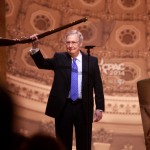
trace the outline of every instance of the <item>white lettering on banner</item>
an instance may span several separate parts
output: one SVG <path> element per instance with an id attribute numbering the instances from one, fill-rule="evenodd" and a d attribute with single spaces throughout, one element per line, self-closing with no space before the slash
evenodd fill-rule
<path id="1" fill-rule="evenodd" d="M 101 72 L 102 72 L 107 75 L 110 76 L 117 76 L 117 79 L 116 77 L 114 78 L 109 79 L 111 80 L 107 80 L 107 82 L 114 85 L 115 84 L 116 86 L 116 84 L 120 86 L 124 84 L 125 84 L 125 80 L 122 78 L 120 77 L 125 75 L 125 63 L 104 63 L 104 59 L 102 59 L 100 63 L 100 68 Z"/>
<path id="2" fill-rule="evenodd" d="M 100 68 L 102 72 L 108 75 L 112 75 L 110 76 L 116 75 L 114 76 L 119 75 L 125 75 L 125 71 L 124 73 L 125 68 L 125 64 L 123 63 L 104 63 L 104 60 L 102 60 L 100 64 Z"/>
<path id="3" fill-rule="evenodd" d="M 121 79 L 118 79 L 117 82 L 120 86 L 121 85 L 125 83 L 125 80 Z"/>

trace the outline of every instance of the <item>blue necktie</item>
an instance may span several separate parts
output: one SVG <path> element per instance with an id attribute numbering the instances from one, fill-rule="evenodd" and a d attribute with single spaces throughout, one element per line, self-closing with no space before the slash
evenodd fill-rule
<path id="1" fill-rule="evenodd" d="M 76 62 L 76 58 L 73 58 L 72 66 L 71 77 L 71 88 L 70 93 L 70 97 L 74 102 L 78 97 L 78 68 Z"/>

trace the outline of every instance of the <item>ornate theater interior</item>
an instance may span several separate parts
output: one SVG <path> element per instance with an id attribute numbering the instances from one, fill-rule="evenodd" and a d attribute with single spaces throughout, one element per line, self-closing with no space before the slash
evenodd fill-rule
<path id="1" fill-rule="evenodd" d="M 54 33 L 40 39 L 40 47 L 45 57 L 52 57 L 55 52 L 61 52 L 65 50 L 63 40 L 63 36 L 69 29 L 78 29 L 84 36 L 84 45 L 82 49 L 86 54 L 85 45 L 92 45 L 96 46 L 91 50 L 91 55 L 98 57 L 99 63 L 99 67 L 101 72 L 104 90 L 105 102 L 105 111 L 103 115 L 103 119 L 97 123 L 93 123 L 93 129 L 92 144 L 93 150 L 145 150 L 145 142 L 139 101 L 137 89 L 137 81 L 149 78 L 150 74 L 150 0 L 71 0 L 11 0 L 2 0 L 1 14 L 0 19 L 1 25 L 0 36 L 12 39 L 24 37 L 28 37 L 35 33 L 40 34 L 44 32 L 52 30 L 80 19 L 87 16 L 88 20 L 60 31 Z M 23 44 L 17 44 L 10 46 L 0 47 L 1 51 L 0 61 L 2 66 L 0 70 L 1 74 L 1 80 L 6 80 L 10 94 L 15 98 L 16 112 L 16 123 L 15 130 L 27 136 L 29 136 L 38 131 L 46 132 L 55 135 L 54 120 L 44 114 L 47 101 L 53 80 L 53 72 L 49 70 L 41 70 L 36 67 L 28 52 L 31 47 L 31 43 L 25 43 Z"/>

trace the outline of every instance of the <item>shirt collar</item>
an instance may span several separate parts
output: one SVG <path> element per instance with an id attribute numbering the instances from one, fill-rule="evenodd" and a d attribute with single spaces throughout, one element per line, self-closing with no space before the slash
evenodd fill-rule
<path id="1" fill-rule="evenodd" d="M 78 61 L 82 61 L 82 55 L 80 51 L 78 55 L 76 58 Z"/>

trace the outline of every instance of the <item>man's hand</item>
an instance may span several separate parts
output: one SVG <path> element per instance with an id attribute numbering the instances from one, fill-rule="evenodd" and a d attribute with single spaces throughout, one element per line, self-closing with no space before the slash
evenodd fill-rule
<path id="1" fill-rule="evenodd" d="M 102 119 L 102 114 L 103 112 L 97 109 L 96 111 L 95 109 L 94 116 L 94 122 L 97 122 Z"/>
<path id="2" fill-rule="evenodd" d="M 34 34 L 29 37 L 33 40 L 34 40 L 32 43 L 32 49 L 34 49 L 38 48 L 38 45 L 39 41 L 37 35 L 38 34 Z"/>

